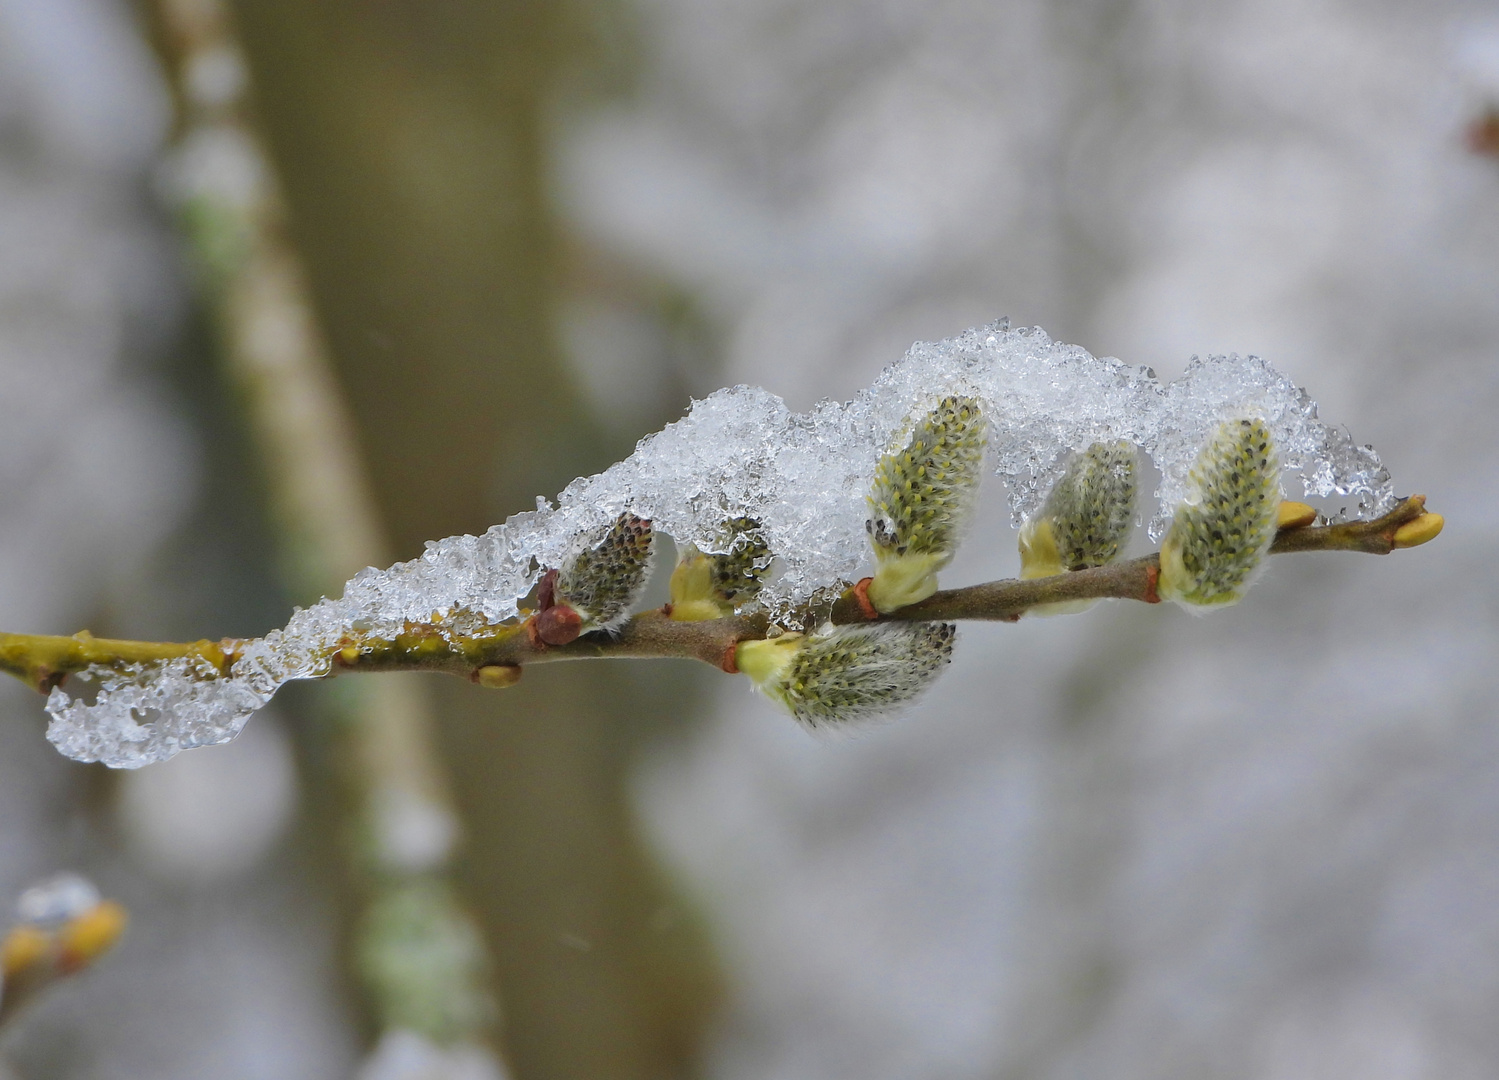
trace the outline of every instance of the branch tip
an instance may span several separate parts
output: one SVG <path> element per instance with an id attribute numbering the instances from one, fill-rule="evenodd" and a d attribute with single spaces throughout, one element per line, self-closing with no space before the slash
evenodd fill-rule
<path id="1" fill-rule="evenodd" d="M 1277 524 L 1278 530 L 1284 531 L 1302 528 L 1313 525 L 1317 518 L 1317 511 L 1311 506 L 1305 503 L 1288 500 L 1282 500 L 1279 505 Z"/>
<path id="2" fill-rule="evenodd" d="M 1421 515 L 1398 526 L 1391 535 L 1392 548 L 1411 548 L 1427 543 L 1441 533 L 1445 524 L 1444 517 L 1440 514 L 1423 511 Z"/>

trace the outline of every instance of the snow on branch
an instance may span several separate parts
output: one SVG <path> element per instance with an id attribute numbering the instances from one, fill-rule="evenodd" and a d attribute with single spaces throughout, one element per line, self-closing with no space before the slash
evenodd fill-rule
<path id="1" fill-rule="evenodd" d="M 826 723 L 901 706 L 938 674 L 952 652 L 951 628 L 883 629 L 858 624 L 1017 617 L 1028 609 L 1075 610 L 1100 597 L 1169 598 L 1196 610 L 1236 602 L 1271 551 L 1299 532 L 1301 550 L 1387 550 L 1428 540 L 1442 524 L 1418 499 L 1398 501 L 1376 452 L 1321 421 L 1312 398 L 1256 356 L 1195 358 L 1180 378 L 1164 385 L 1150 372 L 1001 322 L 937 343 L 919 343 L 849 403 L 823 402 L 802 415 L 765 390 L 738 385 L 697 401 L 683 419 L 642 440 L 629 458 L 483 533 L 431 542 L 419 559 L 355 576 L 341 596 L 295 612 L 286 626 L 257 639 L 175 646 L 0 634 L 0 666 L 49 691 L 50 739 L 69 757 L 134 768 L 190 747 L 229 740 L 285 682 L 352 671 L 422 669 L 456 671 L 490 687 L 512 684 L 526 662 L 602 655 L 690 656 L 750 675 L 767 694 L 807 723 Z M 961 538 L 985 467 L 1004 481 L 1021 540 L 1023 579 L 937 593 L 937 576 Z M 658 532 L 669 533 L 682 553 L 666 610 L 631 617 Z M 1162 555 L 1115 564 L 1136 510 L 1142 454 L 1161 477 L 1147 529 Z M 1293 479 L 1307 496 L 1349 498 L 1355 507 L 1315 526 L 1312 508 L 1282 501 L 1282 486 Z"/>

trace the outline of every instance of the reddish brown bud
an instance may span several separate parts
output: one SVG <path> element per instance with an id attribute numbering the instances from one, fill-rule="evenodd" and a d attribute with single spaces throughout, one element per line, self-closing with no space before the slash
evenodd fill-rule
<path id="1" fill-rule="evenodd" d="M 582 618 L 578 612 L 564 602 L 547 607 L 535 616 L 535 632 L 538 639 L 546 645 L 559 646 L 567 644 L 577 639 L 582 632 Z"/>

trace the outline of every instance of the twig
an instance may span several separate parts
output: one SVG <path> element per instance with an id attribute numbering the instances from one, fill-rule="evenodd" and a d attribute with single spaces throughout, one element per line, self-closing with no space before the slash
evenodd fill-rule
<path id="1" fill-rule="evenodd" d="M 882 617 L 888 619 L 928 621 L 972 619 L 1013 621 L 1033 607 L 1051 603 L 1100 598 L 1127 599 L 1151 603 L 1160 602 L 1154 591 L 1160 566 L 1157 553 L 1118 564 L 1026 581 L 1009 579 L 952 590 L 939 591 L 927 599 Z M 1405 499 L 1379 519 L 1280 530 L 1270 550 L 1272 554 L 1320 551 L 1350 551 L 1384 555 L 1397 548 L 1396 534 L 1401 527 L 1426 515 L 1424 496 L 1417 495 Z M 860 622 L 865 618 L 853 598 L 845 594 L 834 607 L 832 619 L 835 623 Z"/>
<path id="2" fill-rule="evenodd" d="M 196 655 L 221 672 L 227 672 L 234 655 L 238 643 L 230 639 L 225 642 L 200 641 L 191 643 L 146 642 L 97 638 L 84 629 L 73 636 L 58 636 L 0 633 L 0 669 L 24 681 L 44 694 L 62 682 L 68 674 L 84 670 L 94 665 L 111 667 L 158 662 Z"/>
<path id="3" fill-rule="evenodd" d="M 510 686 L 525 664 L 605 658 L 689 658 L 732 671 L 732 650 L 738 642 L 766 635 L 770 620 L 761 613 L 697 622 L 675 622 L 658 609 L 636 615 L 615 633 L 597 631 L 560 647 L 539 643 L 523 623 L 509 623 L 464 635 L 440 624 L 411 623 L 393 639 L 349 633 L 333 651 L 331 674 L 394 671 L 434 671 L 459 675 L 488 686 Z M 1006 579 L 945 591 L 877 618 L 910 621 L 989 620 L 1014 621 L 1036 606 L 1087 599 L 1124 599 L 1156 604 L 1157 554 L 1121 563 L 1033 580 Z M 243 644 L 235 640 L 181 644 L 113 642 L 82 634 L 70 638 L 0 633 L 0 668 L 44 690 L 63 675 L 95 664 L 115 665 L 182 656 L 197 656 L 227 674 Z M 1330 550 L 1382 554 L 1426 539 L 1441 520 L 1425 511 L 1424 496 L 1407 497 L 1386 515 L 1374 520 L 1282 529 L 1270 549 L 1273 555 Z M 830 620 L 838 625 L 862 622 L 868 618 L 850 587 L 832 606 Z"/>

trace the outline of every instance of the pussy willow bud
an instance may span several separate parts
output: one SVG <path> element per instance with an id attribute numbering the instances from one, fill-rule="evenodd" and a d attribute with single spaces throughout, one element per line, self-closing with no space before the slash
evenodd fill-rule
<path id="1" fill-rule="evenodd" d="M 880 716 L 912 700 L 931 684 L 951 659 L 956 627 L 945 623 L 891 622 L 839 627 L 810 635 L 787 633 L 775 638 L 742 642 L 736 648 L 735 661 L 740 671 L 750 676 L 758 688 L 810 728 Z"/>
<path id="2" fill-rule="evenodd" d="M 1188 493 L 1176 511 L 1160 553 L 1159 595 L 1193 609 L 1232 604 L 1241 599 L 1275 538 L 1280 500 L 1278 455 L 1266 424 L 1255 417 L 1222 422 L 1190 470 Z"/>
<path id="3" fill-rule="evenodd" d="M 1037 516 L 1026 521 L 1020 532 L 1021 579 L 1030 579 L 1105 565 L 1115 559 L 1129 532 L 1135 512 L 1137 489 L 1137 454 L 1133 444 L 1123 440 L 1095 443 L 1084 451 L 1072 455 Z"/>
<path id="4" fill-rule="evenodd" d="M 562 644 L 591 629 L 612 629 L 626 618 L 643 590 L 648 577 L 653 538 L 652 522 L 626 512 L 602 532 L 584 540 L 554 576 L 545 576 L 537 598 L 541 609 L 537 617 L 542 639 L 549 644 Z"/>
<path id="5" fill-rule="evenodd" d="M 730 549 L 722 554 L 706 554 L 690 543 L 681 549 L 671 580 L 671 618 L 678 621 L 696 621 L 731 616 L 739 608 L 754 601 L 761 589 L 770 551 L 761 531 L 761 522 L 752 518 L 736 518 L 725 524 L 722 538 Z"/>
<path id="6" fill-rule="evenodd" d="M 1018 537 L 1022 579 L 1035 579 L 1105 565 L 1116 558 L 1132 524 L 1137 492 L 1137 453 L 1133 444 L 1122 440 L 1096 443 L 1071 456 L 1040 511 L 1025 522 Z M 1032 609 L 1032 614 L 1043 615 L 1072 613 L 1088 609 L 1095 601 L 1087 600 L 1045 605 Z"/>
<path id="7" fill-rule="evenodd" d="M 876 611 L 889 612 L 926 598 L 937 590 L 937 572 L 951 562 L 975 501 L 983 462 L 987 430 L 978 401 L 967 397 L 950 396 L 941 400 L 916 426 L 904 448 L 881 459 L 868 501 L 870 512 L 867 527 L 876 560 L 876 571 L 866 593 Z"/>

